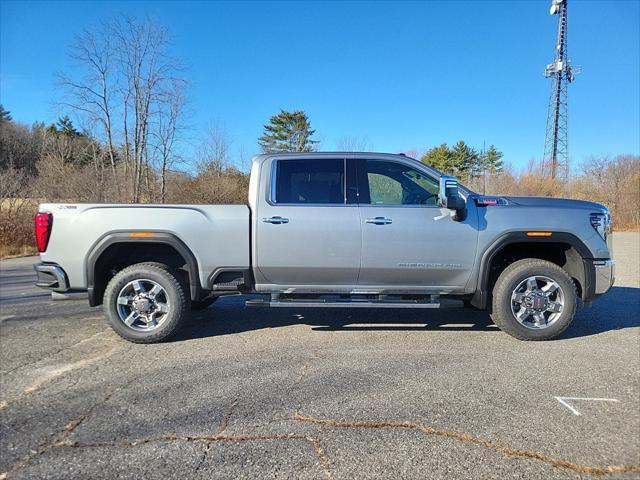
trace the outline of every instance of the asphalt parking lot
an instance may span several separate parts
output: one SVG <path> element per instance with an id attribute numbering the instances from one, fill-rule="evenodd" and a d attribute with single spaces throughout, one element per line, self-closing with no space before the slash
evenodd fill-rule
<path id="1" fill-rule="evenodd" d="M 640 234 L 617 232 L 613 240 L 618 276 L 613 290 L 590 309 L 580 309 L 572 326 L 559 340 L 539 343 L 520 342 L 500 332 L 483 312 L 461 309 L 429 311 L 399 310 L 246 309 L 241 298 L 226 298 L 192 317 L 189 327 L 173 342 L 154 345 L 135 345 L 123 341 L 108 328 L 99 309 L 90 309 L 85 301 L 51 302 L 47 293 L 32 286 L 34 257 L 0 262 L 1 422 L 0 478 L 308 478 L 331 479 L 374 478 L 640 478 Z"/>

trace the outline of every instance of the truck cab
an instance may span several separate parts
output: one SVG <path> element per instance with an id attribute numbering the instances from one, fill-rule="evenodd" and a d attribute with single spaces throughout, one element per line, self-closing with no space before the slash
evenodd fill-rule
<path id="1" fill-rule="evenodd" d="M 255 213 L 252 217 L 255 286 L 257 291 L 269 292 L 286 289 L 298 291 L 312 289 L 316 292 L 350 293 L 354 290 L 378 293 L 441 293 L 464 292 L 471 273 L 476 255 L 478 234 L 475 204 L 468 205 L 473 211 L 463 219 L 455 217 L 455 212 L 442 206 L 439 196 L 441 175 L 411 159 L 395 155 L 372 155 L 368 158 L 356 155 L 326 154 L 309 154 L 301 158 L 297 155 L 263 156 L 254 163 L 250 191 L 250 208 Z M 468 191 L 459 191 L 465 201 Z"/>

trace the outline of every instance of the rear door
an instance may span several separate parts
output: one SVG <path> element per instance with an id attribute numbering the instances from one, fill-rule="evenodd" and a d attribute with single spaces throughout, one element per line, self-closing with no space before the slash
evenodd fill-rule
<path id="1" fill-rule="evenodd" d="M 478 233 L 473 217 L 461 222 L 452 220 L 451 211 L 437 207 L 438 180 L 413 162 L 396 160 L 357 160 L 359 197 L 362 225 L 362 255 L 359 285 L 399 287 L 444 287 L 456 290 L 466 284 L 474 263 Z"/>
<path id="2" fill-rule="evenodd" d="M 267 284 L 287 286 L 323 286 L 356 285 L 360 265 L 361 229 L 357 203 L 347 203 L 347 176 L 345 159 L 333 157 L 305 157 L 294 159 L 286 158 L 274 159 L 271 164 L 267 198 L 259 201 L 258 217 L 256 221 L 255 260 L 260 278 L 256 279 L 258 284 Z"/>

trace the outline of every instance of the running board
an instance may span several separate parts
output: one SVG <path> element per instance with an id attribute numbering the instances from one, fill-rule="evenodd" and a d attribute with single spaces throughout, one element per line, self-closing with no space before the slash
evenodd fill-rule
<path id="1" fill-rule="evenodd" d="M 313 308 L 440 308 L 440 303 L 436 300 L 425 301 L 421 300 L 393 300 L 395 301 L 348 299 L 343 300 L 303 299 L 276 299 L 272 300 L 258 299 L 251 299 L 246 301 L 246 306 L 259 307 L 273 307 L 277 308 L 288 307 Z"/>
<path id="2" fill-rule="evenodd" d="M 61 292 L 51 291 L 51 298 L 53 301 L 72 300 L 87 300 L 88 296 L 87 292 L 74 292 L 70 291 L 66 292 Z"/>

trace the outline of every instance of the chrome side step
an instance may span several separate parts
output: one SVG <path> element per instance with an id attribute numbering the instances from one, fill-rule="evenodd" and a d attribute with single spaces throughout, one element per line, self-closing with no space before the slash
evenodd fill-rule
<path id="1" fill-rule="evenodd" d="M 364 299 L 276 299 L 267 300 L 265 299 L 251 299 L 246 301 L 246 306 L 259 307 L 272 307 L 277 308 L 288 307 L 311 308 L 440 308 L 440 304 L 436 297 L 429 300 L 386 300 Z"/>
<path id="2" fill-rule="evenodd" d="M 66 292 L 61 292 L 51 291 L 51 298 L 53 301 L 74 300 L 88 300 L 88 292 L 74 292 L 70 291 Z"/>

